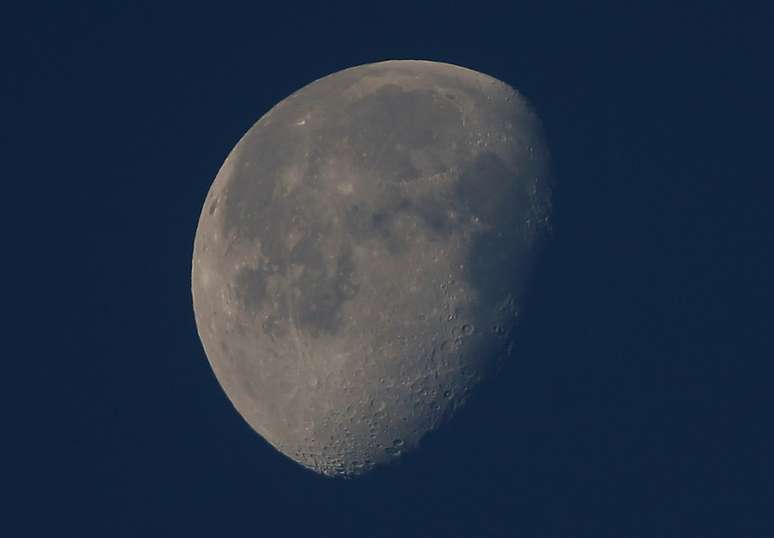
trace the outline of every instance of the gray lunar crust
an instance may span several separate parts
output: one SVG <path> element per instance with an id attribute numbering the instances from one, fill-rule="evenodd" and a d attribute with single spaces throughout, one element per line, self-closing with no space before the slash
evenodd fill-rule
<path id="1" fill-rule="evenodd" d="M 501 357 L 519 357 L 513 334 L 538 244 L 548 227 L 550 214 L 548 155 L 538 118 L 522 96 L 497 79 L 461 67 L 425 61 L 388 61 L 344 70 L 311 83 L 275 106 L 244 135 L 222 166 L 205 200 L 195 239 L 192 272 L 193 301 L 198 332 L 217 379 L 241 416 L 276 449 L 309 469 L 328 475 L 355 475 L 396 458 L 453 415 Z"/>

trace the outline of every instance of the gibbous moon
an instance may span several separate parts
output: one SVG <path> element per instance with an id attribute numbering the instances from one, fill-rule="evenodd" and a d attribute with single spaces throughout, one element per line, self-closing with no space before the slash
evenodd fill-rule
<path id="1" fill-rule="evenodd" d="M 501 81 L 463 67 L 427 61 L 387 61 L 346 69 L 313 82 L 284 99 L 254 124 L 231 151 L 209 190 L 198 223 L 193 253 L 192 290 L 197 329 L 212 368 L 230 401 L 248 424 L 277 450 L 309 469 L 331 476 L 354 476 L 389 461 L 416 447 L 422 437 L 449 419 L 499 360 L 519 360 L 519 348 L 512 335 L 540 241 L 548 227 L 550 208 L 548 155 L 538 117 L 523 96 Z"/>

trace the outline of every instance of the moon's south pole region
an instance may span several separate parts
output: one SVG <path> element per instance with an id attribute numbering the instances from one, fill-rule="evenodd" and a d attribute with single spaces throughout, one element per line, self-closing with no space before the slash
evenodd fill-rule
<path id="1" fill-rule="evenodd" d="M 423 437 L 449 419 L 500 360 L 519 360 L 519 346 L 513 335 L 539 245 L 550 224 L 549 160 L 540 121 L 524 97 L 502 81 L 469 69 L 442 63 L 406 60 L 381 62 L 346 69 L 310 83 L 276 105 L 246 132 L 225 160 L 205 199 L 195 236 L 192 266 L 193 307 L 199 335 L 215 376 L 238 412 L 260 436 L 282 453 L 307 468 L 329 476 L 353 476 L 386 463 L 415 448 Z"/>

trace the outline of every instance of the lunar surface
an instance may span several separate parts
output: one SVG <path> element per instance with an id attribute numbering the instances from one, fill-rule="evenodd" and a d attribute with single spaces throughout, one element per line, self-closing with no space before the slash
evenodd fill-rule
<path id="1" fill-rule="evenodd" d="M 449 419 L 499 360 L 520 360 L 514 332 L 538 246 L 548 227 L 550 213 L 549 160 L 538 117 L 521 94 L 490 76 L 453 65 L 424 61 L 388 61 L 346 69 L 315 81 L 280 102 L 249 129 L 228 156 L 206 196 L 195 238 L 192 269 L 193 302 L 198 332 L 215 375 L 239 414 L 272 446 L 305 467 L 329 476 L 353 476 L 388 462 L 417 446 L 422 437 Z"/>

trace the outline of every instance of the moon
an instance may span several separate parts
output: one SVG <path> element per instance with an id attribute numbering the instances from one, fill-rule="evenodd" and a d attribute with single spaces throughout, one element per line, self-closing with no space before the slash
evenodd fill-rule
<path id="1" fill-rule="evenodd" d="M 424 436 L 450 419 L 499 361 L 520 359 L 514 332 L 541 242 L 550 228 L 551 204 L 549 156 L 539 118 L 523 95 L 497 79 L 463 67 L 428 61 L 382 61 L 347 69 L 312 82 L 277 104 L 246 132 L 228 156 L 210 187 L 197 225 L 192 260 L 192 298 L 198 334 L 218 382 L 242 418 L 275 449 L 309 469 L 328 476 L 357 476 L 415 449 Z"/>

